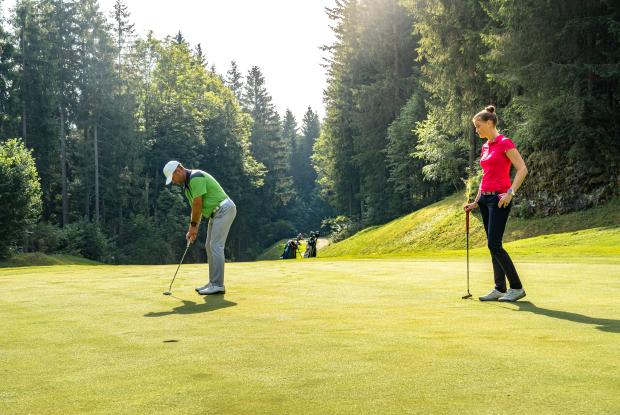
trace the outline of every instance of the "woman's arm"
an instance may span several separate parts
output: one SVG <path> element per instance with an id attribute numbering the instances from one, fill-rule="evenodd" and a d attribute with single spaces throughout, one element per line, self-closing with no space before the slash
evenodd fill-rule
<path id="1" fill-rule="evenodd" d="M 478 205 L 478 200 L 480 199 L 481 193 L 481 184 L 480 184 L 477 195 L 476 194 L 475 200 L 471 203 L 464 206 L 464 210 L 467 212 L 472 210 L 476 208 Z"/>
<path id="2" fill-rule="evenodd" d="M 523 181 L 528 173 L 528 170 L 523 159 L 520 154 L 516 148 L 513 148 L 505 152 L 507 156 L 516 170 L 516 174 L 511 186 L 511 188 L 515 194 L 516 194 Z M 499 207 L 503 207 L 508 205 L 512 199 L 513 195 L 509 193 L 505 193 L 498 195 L 500 196 L 500 200 L 498 204 Z"/>

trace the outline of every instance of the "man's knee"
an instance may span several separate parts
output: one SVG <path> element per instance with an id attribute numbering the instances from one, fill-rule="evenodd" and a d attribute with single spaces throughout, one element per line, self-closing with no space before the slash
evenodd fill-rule
<path id="1" fill-rule="evenodd" d="M 216 255 L 218 254 L 222 254 L 224 251 L 224 245 L 221 243 L 214 241 L 210 241 L 208 244 L 207 251 L 211 252 Z"/>

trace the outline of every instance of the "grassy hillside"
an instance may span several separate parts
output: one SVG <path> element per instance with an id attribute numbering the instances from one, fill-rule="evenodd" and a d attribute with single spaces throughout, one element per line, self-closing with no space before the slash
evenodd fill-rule
<path id="1" fill-rule="evenodd" d="M 0 329 L 2 333 L 0 392 L 0 414 L 477 414 L 517 413 L 526 414 L 620 414 L 620 319 L 620 272 L 618 264 L 570 262 L 522 262 L 518 265 L 529 296 L 517 304 L 484 303 L 460 299 L 465 290 L 465 268 L 462 260 L 380 259 L 251 262 L 227 264 L 227 295 L 204 298 L 192 290 L 206 279 L 206 265 L 181 266 L 171 297 L 162 296 L 177 266 L 62 266 L 0 269 Z M 471 292 L 481 295 L 492 286 L 490 261 L 475 258 L 471 265 Z"/>
<path id="2" fill-rule="evenodd" d="M 463 203 L 463 195 L 455 195 L 384 225 L 366 229 L 343 241 L 333 244 L 319 252 L 321 257 L 352 256 L 435 254 L 452 250 L 461 250 L 465 248 L 465 215 L 462 209 Z M 563 251 L 561 247 L 577 243 L 605 255 L 620 255 L 620 197 L 605 205 L 584 211 L 544 218 L 522 219 L 513 217 L 509 219 L 504 239 L 505 242 L 520 240 L 519 244 L 511 245 L 521 249 L 543 254 Z M 477 209 L 470 220 L 470 248 L 487 246 L 481 218 Z M 547 235 L 564 234 L 555 238 Z"/>
<path id="3" fill-rule="evenodd" d="M 41 253 L 27 253 L 15 255 L 4 262 L 0 262 L 0 268 L 9 267 L 49 266 L 56 265 L 94 265 L 99 264 L 95 261 L 89 260 L 84 258 L 67 255 L 56 254 L 54 255 L 48 255 Z"/>

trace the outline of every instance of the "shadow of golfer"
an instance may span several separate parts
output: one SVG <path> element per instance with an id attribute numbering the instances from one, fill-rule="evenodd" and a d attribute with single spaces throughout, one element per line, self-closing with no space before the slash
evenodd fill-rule
<path id="1" fill-rule="evenodd" d="M 620 333 L 620 320 L 614 319 L 607 319 L 590 317 L 585 315 L 570 312 L 548 309 L 539 307 L 528 301 L 517 301 L 517 302 L 512 303 L 518 307 L 518 311 L 526 311 L 555 318 L 586 324 L 596 325 L 598 330 L 613 333 Z"/>
<path id="2" fill-rule="evenodd" d="M 236 306 L 237 303 L 225 300 L 222 296 L 216 296 L 212 297 L 205 297 L 205 302 L 201 304 L 187 300 L 182 300 L 183 305 L 176 307 L 169 311 L 155 312 L 150 312 L 144 315 L 146 317 L 158 317 L 176 314 L 193 314 L 214 311 L 220 309 Z"/>

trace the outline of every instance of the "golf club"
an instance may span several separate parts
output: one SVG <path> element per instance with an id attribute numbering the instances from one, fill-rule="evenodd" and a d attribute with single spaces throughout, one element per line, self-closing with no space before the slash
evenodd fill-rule
<path id="1" fill-rule="evenodd" d="M 467 294 L 463 296 L 462 295 L 462 299 L 467 299 L 472 297 L 472 294 L 470 293 L 469 286 L 469 227 L 470 211 L 466 211 L 466 247 L 467 269 Z"/>
<path id="2" fill-rule="evenodd" d="M 171 282 L 168 291 L 163 292 L 163 295 L 169 296 L 173 295 L 171 290 L 172 286 L 177 274 L 180 267 L 189 248 L 191 244 L 191 243 L 190 239 L 189 241 L 188 239 L 185 251 L 183 255 Z"/>

